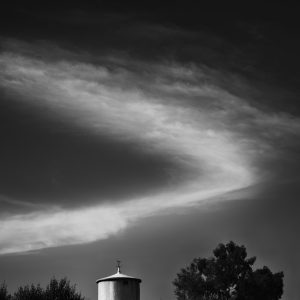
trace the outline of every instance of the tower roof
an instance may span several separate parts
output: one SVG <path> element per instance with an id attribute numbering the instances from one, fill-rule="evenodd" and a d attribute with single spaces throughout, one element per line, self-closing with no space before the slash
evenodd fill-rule
<path id="1" fill-rule="evenodd" d="M 121 274 L 120 267 L 120 262 L 118 261 L 117 269 L 117 273 L 114 274 L 110 276 L 98 279 L 96 282 L 97 283 L 104 281 L 115 281 L 123 279 L 131 280 L 135 280 L 139 282 L 141 282 L 141 279 L 126 275 L 122 273 Z"/>
<path id="2" fill-rule="evenodd" d="M 98 279 L 96 282 L 97 283 L 104 281 L 114 281 L 124 279 L 131 280 L 135 280 L 139 282 L 141 282 L 141 279 L 126 275 L 119 272 L 116 273 L 110 276 Z"/>

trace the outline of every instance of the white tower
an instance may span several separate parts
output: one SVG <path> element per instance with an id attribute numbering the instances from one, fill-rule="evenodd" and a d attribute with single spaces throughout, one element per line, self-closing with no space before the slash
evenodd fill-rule
<path id="1" fill-rule="evenodd" d="M 111 276 L 99 279 L 96 281 L 98 286 L 98 300 L 140 300 L 140 287 L 141 279 L 135 278 L 121 273 L 120 266 L 120 261 L 118 261 L 117 268 L 117 273 Z"/>

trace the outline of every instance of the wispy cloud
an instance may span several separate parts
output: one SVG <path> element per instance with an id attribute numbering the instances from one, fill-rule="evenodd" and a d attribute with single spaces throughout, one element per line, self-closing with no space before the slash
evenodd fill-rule
<path id="1" fill-rule="evenodd" d="M 142 153 L 152 152 L 163 153 L 171 157 L 175 163 L 184 165 L 190 171 L 180 185 L 168 185 L 161 193 L 116 203 L 100 203 L 84 209 L 75 207 L 72 211 L 58 207 L 1 218 L 0 223 L 0 253 L 19 252 L 56 246 L 91 242 L 102 239 L 123 229 L 129 224 L 139 218 L 171 208 L 197 204 L 202 201 L 244 188 L 264 180 L 269 173 L 260 169 L 260 162 L 270 158 L 270 151 L 275 158 L 279 152 L 273 149 L 273 144 L 286 135 L 300 135 L 300 121 L 287 114 L 278 114 L 265 112 L 254 106 L 245 98 L 235 96 L 219 86 L 218 81 L 222 74 L 199 66 L 163 62 L 154 64 L 121 57 L 105 57 L 102 64 L 95 64 L 65 59 L 52 61 L 13 52 L 3 52 L 0 56 L 1 71 L 0 76 L 2 88 L 12 93 L 27 105 L 56 114 L 58 119 L 76 125 L 100 135 L 106 135 L 113 139 L 130 141 L 138 147 Z"/>

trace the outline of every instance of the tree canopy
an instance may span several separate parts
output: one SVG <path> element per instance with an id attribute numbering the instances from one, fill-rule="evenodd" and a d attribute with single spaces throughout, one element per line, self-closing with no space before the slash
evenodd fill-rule
<path id="1" fill-rule="evenodd" d="M 7 286 L 5 282 L 4 282 L 0 284 L 0 300 L 9 300 L 10 298 L 10 296 L 8 292 Z"/>
<path id="2" fill-rule="evenodd" d="M 35 286 L 32 284 L 19 287 L 16 292 L 12 295 L 9 294 L 7 290 L 7 286 L 4 282 L 0 286 L 0 300 L 86 300 L 80 293 L 76 291 L 76 285 L 71 285 L 69 279 L 65 278 L 58 280 L 56 278 L 52 278 L 44 290 L 39 284 Z"/>
<path id="3" fill-rule="evenodd" d="M 175 294 L 178 300 L 226 300 L 230 299 L 241 300 L 277 300 L 281 298 L 283 291 L 283 272 L 276 273 L 272 273 L 269 268 L 265 266 L 261 269 L 253 270 L 253 266 L 256 259 L 255 257 L 247 258 L 247 254 L 246 249 L 243 245 L 239 246 L 231 241 L 225 245 L 221 244 L 213 251 L 214 257 L 208 258 L 195 258 L 188 267 L 181 269 L 173 283 L 175 287 Z"/>

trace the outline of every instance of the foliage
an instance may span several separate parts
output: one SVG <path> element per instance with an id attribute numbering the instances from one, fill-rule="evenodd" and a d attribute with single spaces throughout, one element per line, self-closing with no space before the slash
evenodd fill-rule
<path id="1" fill-rule="evenodd" d="M 5 282 L 4 282 L 0 284 L 0 300 L 10 300 L 11 298 L 11 297 L 8 293 L 7 286 Z"/>
<path id="2" fill-rule="evenodd" d="M 67 278 L 63 278 L 59 280 L 52 278 L 46 288 L 47 289 L 43 289 L 39 284 L 35 286 L 32 284 L 19 287 L 13 296 L 9 295 L 7 291 L 7 287 L 5 283 L 0 284 L 0 300 L 83 300 L 85 299 L 80 293 L 76 291 L 76 285 L 71 285 L 69 280 Z"/>
<path id="3" fill-rule="evenodd" d="M 54 277 L 50 282 L 46 288 L 45 293 L 45 300 L 84 300 L 84 296 L 83 298 L 80 293 L 76 292 L 76 285 L 70 285 L 70 281 L 65 278 L 64 278 L 59 281 L 57 281 Z"/>
<path id="4" fill-rule="evenodd" d="M 33 284 L 29 285 L 31 286 L 27 285 L 23 287 L 19 287 L 17 291 L 12 298 L 12 300 L 40 300 L 45 299 L 44 296 L 44 292 L 40 285 L 34 286 Z"/>
<path id="5" fill-rule="evenodd" d="M 248 258 L 245 246 L 237 246 L 234 242 L 230 242 L 225 245 L 221 244 L 213 251 L 214 257 L 210 258 L 195 258 L 187 268 L 181 269 L 173 283 L 175 286 L 175 294 L 178 300 L 226 300 L 230 299 L 241 300 L 279 300 L 283 292 L 283 272 L 273 274 L 267 267 L 253 271 L 252 267 L 256 259 L 255 257 Z"/>

